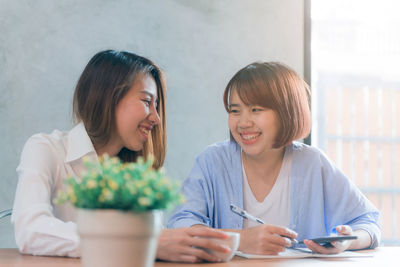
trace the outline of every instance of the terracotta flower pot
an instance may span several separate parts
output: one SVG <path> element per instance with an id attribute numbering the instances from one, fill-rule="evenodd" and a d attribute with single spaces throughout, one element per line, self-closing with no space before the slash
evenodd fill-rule
<path id="1" fill-rule="evenodd" d="M 129 266 L 142 267 L 153 266 L 157 247 L 157 239 L 162 227 L 162 211 L 153 211 L 141 213 L 126 212 L 115 210 L 98 210 L 78 209 L 77 218 L 78 233 L 81 239 L 81 258 L 83 267 L 102 267 L 117 266 L 122 267 Z"/>

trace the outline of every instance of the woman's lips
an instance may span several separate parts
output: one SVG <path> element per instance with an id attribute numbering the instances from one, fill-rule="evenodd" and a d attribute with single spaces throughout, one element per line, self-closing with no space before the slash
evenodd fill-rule
<path id="1" fill-rule="evenodd" d="M 241 140 L 243 144 L 249 145 L 253 144 L 257 142 L 258 138 L 261 134 L 262 133 L 240 133 Z"/>
<path id="2" fill-rule="evenodd" d="M 139 129 L 143 136 L 147 139 L 151 130 L 152 130 L 152 127 L 146 126 L 139 126 Z"/>

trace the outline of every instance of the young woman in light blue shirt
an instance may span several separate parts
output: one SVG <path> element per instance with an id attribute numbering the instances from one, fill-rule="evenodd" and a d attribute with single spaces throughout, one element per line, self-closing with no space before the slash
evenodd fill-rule
<path id="1" fill-rule="evenodd" d="M 291 246 L 290 238 L 304 239 L 304 244 L 314 252 L 329 254 L 337 253 L 350 249 L 376 248 L 380 239 L 379 212 L 357 188 L 327 157 L 324 153 L 316 148 L 294 141 L 306 137 L 310 131 L 310 92 L 308 86 L 293 70 L 281 63 L 266 62 L 251 64 L 240 70 L 229 82 L 224 92 L 224 103 L 229 116 L 230 140 L 209 146 L 197 158 L 193 168 L 182 187 L 188 201 L 170 218 L 168 226 L 172 228 L 193 226 L 198 227 L 212 227 L 242 233 L 239 249 L 244 252 L 260 254 L 276 254 Z M 332 242 L 332 247 L 321 246 L 308 239 L 329 235 L 333 233 L 344 235 L 356 235 L 358 239 L 344 242 Z M 249 223 L 230 211 L 230 203 L 246 209 L 267 223 L 260 225 Z"/>

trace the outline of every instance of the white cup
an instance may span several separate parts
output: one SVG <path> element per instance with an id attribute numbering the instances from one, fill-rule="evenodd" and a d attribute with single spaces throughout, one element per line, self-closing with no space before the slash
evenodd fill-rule
<path id="1" fill-rule="evenodd" d="M 235 232 L 225 232 L 229 237 L 226 239 L 212 238 L 208 238 L 219 244 L 225 245 L 231 249 L 231 253 L 225 253 L 213 250 L 208 249 L 204 249 L 210 254 L 214 255 L 223 261 L 226 262 L 232 259 L 236 252 L 238 248 L 240 241 L 240 234 Z"/>

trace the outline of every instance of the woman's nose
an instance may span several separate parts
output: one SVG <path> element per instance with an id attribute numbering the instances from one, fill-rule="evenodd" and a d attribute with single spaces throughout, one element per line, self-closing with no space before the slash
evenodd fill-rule
<path id="1" fill-rule="evenodd" d="M 243 127 L 248 127 L 252 126 L 252 122 L 251 117 L 247 112 L 243 112 L 240 116 L 239 121 L 239 127 L 245 128 Z"/>
<path id="2" fill-rule="evenodd" d="M 151 110 L 151 111 L 148 118 L 151 122 L 154 125 L 158 125 L 160 122 L 160 117 L 154 105 L 152 105 Z"/>

